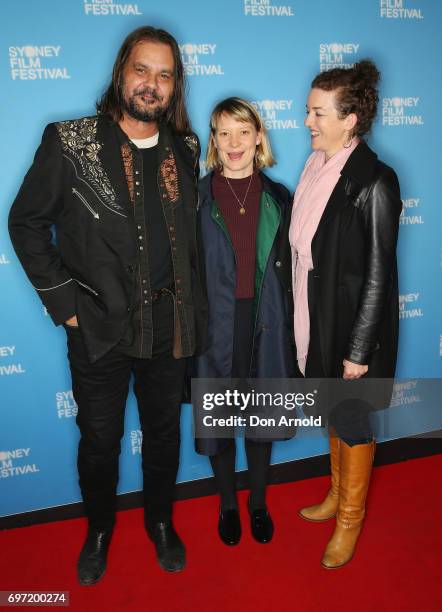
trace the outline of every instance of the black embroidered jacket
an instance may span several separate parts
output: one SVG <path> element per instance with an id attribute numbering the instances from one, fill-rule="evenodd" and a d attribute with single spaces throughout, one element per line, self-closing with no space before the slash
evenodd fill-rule
<path id="1" fill-rule="evenodd" d="M 137 180 L 134 169 L 131 145 L 118 126 L 105 117 L 95 116 L 47 125 L 32 165 L 26 176 L 10 212 L 9 229 L 14 248 L 27 274 L 55 323 L 59 325 L 76 313 L 91 362 L 96 361 L 119 342 L 127 326 L 134 303 L 135 276 L 137 268 L 137 229 L 133 212 L 133 201 L 136 196 Z M 177 134 L 165 125 L 160 125 L 158 187 L 168 228 L 176 291 L 174 356 L 184 358 L 204 349 L 206 335 L 207 307 L 197 232 L 197 190 L 199 143 L 195 134 Z M 147 285 L 147 299 L 151 304 L 151 290 Z"/>

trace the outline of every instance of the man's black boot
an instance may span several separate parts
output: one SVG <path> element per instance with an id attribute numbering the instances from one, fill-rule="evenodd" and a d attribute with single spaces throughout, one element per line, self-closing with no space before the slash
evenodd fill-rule
<path id="1" fill-rule="evenodd" d="M 149 537 L 155 545 L 157 558 L 160 565 L 165 571 L 172 572 L 177 572 L 182 570 L 185 565 L 185 548 L 183 543 L 176 532 L 171 521 L 171 520 L 153 523 L 146 521 L 146 529 Z"/>
<path id="2" fill-rule="evenodd" d="M 98 529 L 89 527 L 88 533 L 79 557 L 77 567 L 77 574 L 79 583 L 84 586 L 96 584 L 102 578 L 106 570 L 107 556 L 113 530 L 113 528 L 103 529 Z"/>

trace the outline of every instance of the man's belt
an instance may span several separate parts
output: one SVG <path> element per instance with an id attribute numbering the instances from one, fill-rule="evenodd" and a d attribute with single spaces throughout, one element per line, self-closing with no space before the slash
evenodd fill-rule
<path id="1" fill-rule="evenodd" d="M 160 299 L 166 295 L 172 295 L 170 296 L 174 297 L 173 286 L 171 286 L 169 287 L 162 288 L 156 291 L 152 292 L 151 297 L 151 301 L 154 302 Z"/>

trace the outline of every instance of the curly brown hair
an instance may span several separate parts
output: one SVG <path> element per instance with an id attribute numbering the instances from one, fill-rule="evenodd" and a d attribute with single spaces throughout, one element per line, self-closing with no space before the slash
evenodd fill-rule
<path id="1" fill-rule="evenodd" d="M 335 103 L 339 118 L 343 119 L 351 113 L 357 114 L 357 122 L 351 135 L 361 137 L 369 132 L 377 112 L 378 96 L 378 85 L 380 78 L 380 73 L 373 61 L 366 59 L 358 62 L 351 68 L 337 68 L 320 73 L 312 80 L 311 87 L 327 91 L 336 91 Z"/>

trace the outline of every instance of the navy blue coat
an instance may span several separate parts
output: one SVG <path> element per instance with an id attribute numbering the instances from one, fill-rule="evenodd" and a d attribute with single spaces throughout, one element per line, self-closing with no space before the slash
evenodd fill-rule
<path id="1" fill-rule="evenodd" d="M 263 188 L 261 197 L 256 242 L 256 261 L 253 312 L 254 323 L 253 344 L 249 373 L 250 378 L 292 378 L 296 373 L 293 331 L 293 310 L 291 256 L 288 234 L 291 214 L 291 199 L 288 190 L 282 185 L 274 182 L 261 173 Z M 202 236 L 208 300 L 208 339 L 206 352 L 193 359 L 193 377 L 208 378 L 231 378 L 234 337 L 236 273 L 235 255 L 228 229 L 212 193 L 212 172 L 199 182 L 200 207 L 199 216 Z M 197 452 L 207 455 L 216 455 L 226 447 L 229 441 L 225 438 L 196 439 Z"/>
<path id="2" fill-rule="evenodd" d="M 295 375 L 291 257 L 288 235 L 291 212 L 291 199 L 288 190 L 282 185 L 274 182 L 261 173 L 263 188 L 261 199 L 256 244 L 255 292 L 253 309 L 254 317 L 253 347 L 249 375 L 253 378 L 287 378 Z M 231 378 L 235 308 L 236 268 L 234 252 L 227 227 L 212 193 L 212 172 L 199 181 L 200 208 L 199 212 L 203 245 L 208 299 L 209 305 L 207 351 L 195 359 L 194 376 L 206 378 Z"/>

